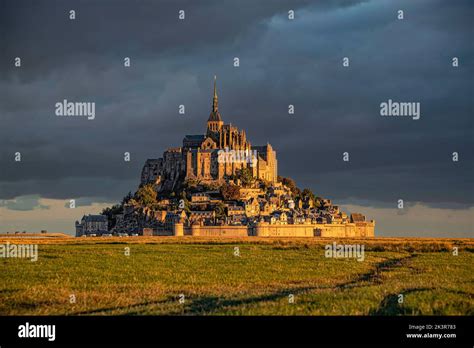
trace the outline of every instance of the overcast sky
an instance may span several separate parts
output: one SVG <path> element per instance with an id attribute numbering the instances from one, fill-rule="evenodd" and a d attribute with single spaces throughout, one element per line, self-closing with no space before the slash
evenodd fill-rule
<path id="1" fill-rule="evenodd" d="M 474 5 L 471 1 L 414 0 L 330 1 L 222 1 L 42 1 L 0 0 L 0 230 L 49 230 L 74 232 L 74 221 L 86 213 L 97 213 L 102 207 L 119 201 L 128 191 L 135 191 L 145 159 L 160 157 L 167 147 L 180 145 L 185 134 L 203 134 L 211 107 L 213 75 L 218 76 L 219 109 L 224 121 L 245 129 L 253 145 L 271 144 L 277 150 L 279 175 L 293 177 L 300 187 L 306 187 L 348 209 L 361 212 L 377 222 L 377 235 L 394 235 L 474 237 L 473 27 Z M 380 103 L 389 100 L 421 103 L 421 119 L 380 116 Z M 55 103 L 65 100 L 96 103 L 96 118 L 55 116 Z M 72 212 L 64 207 L 70 198 L 78 200 L 79 210 Z M 124 56 L 131 58 L 131 68 L 123 67 Z M 404 199 L 405 210 L 397 209 L 397 199 Z M 295 115 L 288 115 L 288 104 L 295 105 Z M 342 67 L 343 56 L 350 59 L 350 67 Z M 131 162 L 123 161 L 124 152 L 131 152 Z M 178 114 L 178 105 L 185 105 L 186 115 Z M 69 10 L 76 10 L 76 20 L 69 20 Z M 295 10 L 295 20 L 288 20 L 288 10 Z M 452 67 L 452 57 L 459 57 L 459 67 Z M 14 162 L 14 152 L 21 152 L 21 162 Z M 452 162 L 452 152 L 459 152 L 459 162 Z M 349 163 L 342 160 L 342 152 L 349 152 Z M 177 19 L 180 10 L 185 10 L 185 20 Z M 21 57 L 21 67 L 15 67 L 15 57 Z M 404 20 L 397 19 L 399 9 L 404 11 Z M 240 59 L 240 67 L 233 66 L 235 56 Z"/>

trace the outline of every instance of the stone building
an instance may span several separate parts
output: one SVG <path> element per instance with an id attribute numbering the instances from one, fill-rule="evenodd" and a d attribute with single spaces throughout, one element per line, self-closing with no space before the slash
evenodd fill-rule
<path id="1" fill-rule="evenodd" d="M 147 160 L 143 168 L 141 176 L 141 184 L 151 183 L 157 185 L 157 190 L 173 190 L 175 186 L 180 180 L 195 179 L 204 182 L 221 182 L 225 179 L 235 175 L 238 170 L 248 168 L 255 178 L 263 179 L 275 184 L 277 180 L 277 160 L 276 153 L 270 144 L 262 146 L 252 146 L 244 131 L 230 124 L 224 124 L 218 108 L 218 99 L 215 79 L 214 81 L 214 92 L 211 112 L 208 119 L 206 134 L 202 135 L 185 135 L 181 147 L 170 148 L 165 151 L 162 158 Z"/>
<path id="2" fill-rule="evenodd" d="M 204 193 L 195 193 L 191 195 L 191 202 L 194 203 L 208 203 L 210 200 L 210 198 L 208 194 Z"/>
<path id="3" fill-rule="evenodd" d="M 89 214 L 82 217 L 81 222 L 77 221 L 75 222 L 76 230 L 76 237 L 79 237 L 83 235 L 94 234 L 100 235 L 108 232 L 108 221 L 107 216 L 103 215 L 93 215 Z"/>

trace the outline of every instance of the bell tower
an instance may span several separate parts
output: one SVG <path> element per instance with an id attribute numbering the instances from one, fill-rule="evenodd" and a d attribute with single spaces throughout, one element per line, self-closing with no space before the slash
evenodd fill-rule
<path id="1" fill-rule="evenodd" d="M 223 122 L 221 118 L 220 114 L 218 110 L 218 99 L 216 87 L 216 76 L 214 76 L 214 93 L 213 97 L 212 110 L 210 114 L 209 118 L 207 122 L 207 132 L 208 134 L 212 132 L 212 133 L 219 132 L 223 125 Z"/>

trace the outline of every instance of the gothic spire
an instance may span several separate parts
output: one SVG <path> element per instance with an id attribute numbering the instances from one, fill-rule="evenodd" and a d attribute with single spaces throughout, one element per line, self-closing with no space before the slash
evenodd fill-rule
<path id="1" fill-rule="evenodd" d="M 220 114 L 218 110 L 218 100 L 216 84 L 216 76 L 214 76 L 214 93 L 213 97 L 212 110 L 209 117 L 208 122 L 208 130 L 210 130 L 213 132 L 217 132 L 222 127 L 223 123 Z"/>
<path id="2" fill-rule="evenodd" d="M 212 110 L 215 114 L 218 110 L 218 99 L 216 87 L 216 74 L 214 77 L 214 90 L 213 103 Z"/>

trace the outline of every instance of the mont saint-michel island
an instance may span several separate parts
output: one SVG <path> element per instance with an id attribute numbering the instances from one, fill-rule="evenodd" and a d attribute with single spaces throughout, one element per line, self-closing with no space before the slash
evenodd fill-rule
<path id="1" fill-rule="evenodd" d="M 147 159 L 143 167 L 138 190 L 125 196 L 120 204 L 104 209 L 100 215 L 86 215 L 76 222 L 76 237 L 93 236 L 219 236 L 240 237 L 244 236 L 279 237 L 374 237 L 375 220 L 367 221 L 365 216 L 359 213 L 345 213 L 329 199 L 318 196 L 308 188 L 300 189 L 292 179 L 278 175 L 277 151 L 268 143 L 264 145 L 252 145 L 245 132 L 232 124 L 225 124 L 218 108 L 218 95 L 215 77 L 211 111 L 208 118 L 205 134 L 185 135 L 181 147 L 169 147 L 160 158 Z"/>

